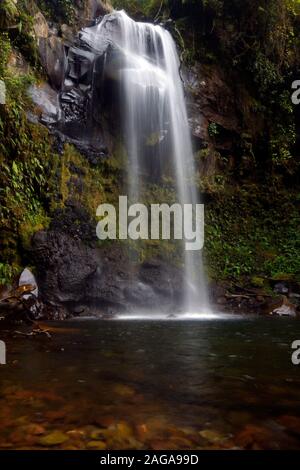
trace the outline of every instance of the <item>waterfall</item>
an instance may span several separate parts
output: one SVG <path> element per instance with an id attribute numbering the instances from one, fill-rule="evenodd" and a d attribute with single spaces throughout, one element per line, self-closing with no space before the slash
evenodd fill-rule
<path id="1" fill-rule="evenodd" d="M 180 75 L 180 63 L 175 44 L 170 33 L 161 26 L 133 21 L 124 11 L 117 11 L 110 15 L 106 15 L 99 24 L 92 28 L 87 28 L 84 33 L 84 41 L 97 50 L 105 37 L 111 45 L 110 57 L 106 59 L 107 73 L 114 73 L 118 62 L 118 79 L 120 83 L 122 100 L 123 129 L 128 155 L 128 194 L 131 201 L 135 202 L 139 201 L 143 181 L 160 176 L 166 159 L 176 182 L 177 201 L 182 204 L 195 204 L 199 202 L 194 182 L 195 171 L 193 153 L 182 82 Z M 184 302 L 185 310 L 191 312 L 208 311 L 208 303 L 202 261 L 202 254 L 194 251 L 185 251 L 182 243 L 185 271 Z M 148 146 L 144 145 L 148 138 Z"/>

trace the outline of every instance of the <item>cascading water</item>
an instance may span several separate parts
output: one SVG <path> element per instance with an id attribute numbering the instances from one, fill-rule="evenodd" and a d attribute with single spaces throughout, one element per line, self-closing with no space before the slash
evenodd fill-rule
<path id="1" fill-rule="evenodd" d="M 119 62 L 118 77 L 120 81 L 123 111 L 123 128 L 128 154 L 128 196 L 133 203 L 139 201 L 143 181 L 160 174 L 167 158 L 176 182 L 177 201 L 181 204 L 196 204 L 198 200 L 197 193 L 193 180 L 195 173 L 193 154 L 182 83 L 179 71 L 180 63 L 174 42 L 170 33 L 160 26 L 132 21 L 124 11 L 118 11 L 110 15 L 105 16 L 97 26 L 84 30 L 84 40 L 96 49 L 105 36 L 114 48 L 112 56 L 105 66 L 110 69 L 115 59 Z M 204 279 L 201 253 L 193 251 L 185 251 L 183 244 L 185 270 L 184 309 L 190 312 L 208 311 L 208 303 Z M 148 138 L 150 145 L 144 146 Z"/>

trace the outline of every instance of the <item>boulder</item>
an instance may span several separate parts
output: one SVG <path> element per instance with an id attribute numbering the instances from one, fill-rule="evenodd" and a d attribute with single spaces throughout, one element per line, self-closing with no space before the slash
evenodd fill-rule
<path id="1" fill-rule="evenodd" d="M 48 83 L 44 82 L 40 82 L 29 87 L 28 93 L 36 106 L 35 112 L 38 116 L 41 122 L 49 125 L 56 123 L 59 119 L 60 115 L 60 111 L 58 97 L 57 93 Z"/>
<path id="2" fill-rule="evenodd" d="M 37 42 L 41 63 L 45 71 L 49 78 L 50 82 L 56 89 L 60 89 L 63 82 L 65 67 L 65 55 L 64 46 L 60 38 L 51 31 L 43 14 L 38 9 L 34 8 L 33 21 L 33 30 Z"/>
<path id="3" fill-rule="evenodd" d="M 33 274 L 28 268 L 25 268 L 21 274 L 19 280 L 19 287 L 29 285 L 33 286 L 33 288 L 30 293 L 36 297 L 38 297 L 38 289 L 37 282 L 34 275 Z M 26 295 L 23 295 L 23 298 L 28 298 L 28 295 L 24 294 Z"/>
<path id="4" fill-rule="evenodd" d="M 38 41 L 42 38 L 47 39 L 49 36 L 49 29 L 48 24 L 43 14 L 39 11 L 34 15 L 33 20 L 33 29 L 36 37 Z"/>
<path id="5" fill-rule="evenodd" d="M 282 297 L 277 303 L 277 305 L 271 304 L 268 309 L 268 313 L 269 315 L 278 316 L 285 316 L 296 317 L 297 314 L 295 305 L 290 302 L 286 296 L 282 296 Z"/>
<path id="6" fill-rule="evenodd" d="M 112 7 L 109 0 L 76 0 L 75 2 L 76 14 L 79 27 L 84 27 L 95 19 L 108 13 L 112 12 Z"/>
<path id="7" fill-rule="evenodd" d="M 40 58 L 42 64 L 49 78 L 50 82 L 56 89 L 60 89 L 63 83 L 64 78 L 66 61 L 65 54 L 64 46 L 60 38 L 54 36 L 47 37 L 38 37 L 38 43 Z"/>
<path id="8" fill-rule="evenodd" d="M 37 267 L 37 276 L 40 287 L 42 299 L 48 303 L 56 305 L 80 301 L 85 297 L 89 282 L 89 277 L 97 270 L 97 261 L 95 260 L 93 250 L 87 247 L 80 241 L 74 239 L 60 232 L 48 231 L 49 232 L 41 231 L 35 234 L 32 241 L 34 257 Z"/>
<path id="9" fill-rule="evenodd" d="M 128 271 L 128 256 L 126 248 L 116 245 L 112 245 L 101 248 L 94 248 L 86 246 L 82 241 L 60 231 L 52 230 L 48 231 L 41 231 L 35 234 L 32 241 L 33 258 L 37 269 L 37 279 L 39 286 L 41 300 L 46 304 L 59 309 L 66 310 L 71 314 L 87 314 L 100 315 L 123 311 L 131 312 L 136 309 L 140 309 L 172 311 L 179 303 L 181 290 L 183 282 L 181 271 L 173 266 L 159 261 L 148 263 L 143 263 L 139 270 L 137 266 Z"/>

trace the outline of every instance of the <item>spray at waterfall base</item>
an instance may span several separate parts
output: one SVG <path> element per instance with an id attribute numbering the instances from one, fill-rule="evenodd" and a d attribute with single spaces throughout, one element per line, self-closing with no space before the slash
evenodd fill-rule
<path id="1" fill-rule="evenodd" d="M 150 214 L 146 205 L 141 203 L 136 203 L 128 206 L 128 196 L 119 196 L 118 212 L 112 204 L 103 204 L 99 205 L 96 212 L 96 216 L 101 218 L 97 225 L 96 230 L 97 237 L 101 240 L 124 240 L 128 239 L 135 240 L 183 240 L 185 243 L 185 250 L 190 251 L 198 251 L 202 249 L 204 244 L 204 204 L 182 204 L 176 203 L 170 206 L 167 204 L 150 204 Z"/>

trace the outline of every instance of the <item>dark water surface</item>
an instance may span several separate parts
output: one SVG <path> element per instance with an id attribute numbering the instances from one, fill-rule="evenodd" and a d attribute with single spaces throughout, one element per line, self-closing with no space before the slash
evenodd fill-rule
<path id="1" fill-rule="evenodd" d="M 110 449 L 143 448 L 147 449 L 228 448 L 300 448 L 300 367 L 291 364 L 292 341 L 300 338 L 300 321 L 284 319 L 235 318 L 200 321 L 135 321 L 117 320 L 113 321 L 87 320 L 47 324 L 52 338 L 40 335 L 34 337 L 12 336 L 0 331 L 0 339 L 6 339 L 8 365 L 0 366 L 0 448 L 106 448 Z"/>

